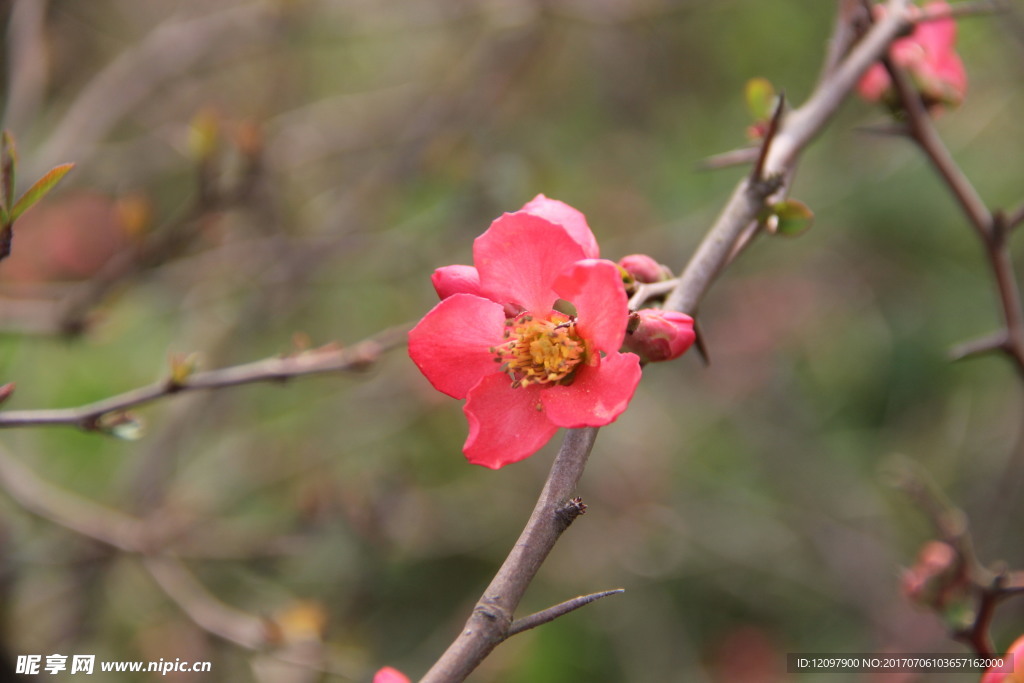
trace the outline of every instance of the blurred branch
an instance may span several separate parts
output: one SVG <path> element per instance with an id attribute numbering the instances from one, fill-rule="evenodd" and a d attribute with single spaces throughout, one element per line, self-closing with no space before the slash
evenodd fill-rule
<path id="1" fill-rule="evenodd" d="M 281 382 L 300 376 L 362 370 L 376 362 L 383 352 L 404 343 L 409 326 L 402 325 L 387 329 L 376 335 L 351 346 L 339 348 L 330 346 L 303 352 L 290 356 L 269 358 L 246 364 L 192 374 L 179 380 L 170 379 L 79 407 L 62 409 L 10 411 L 0 412 L 0 428 L 55 425 L 74 426 L 86 431 L 94 431 L 100 428 L 101 418 L 180 393 L 189 391 L 219 389 L 253 383 L 274 381 Z"/>
<path id="2" fill-rule="evenodd" d="M 161 23 L 136 46 L 123 52 L 91 80 L 72 103 L 43 146 L 30 160 L 44 170 L 67 157 L 82 162 L 124 115 L 173 79 L 199 63 L 210 54 L 227 51 L 271 30 L 277 10 L 274 3 L 243 3 L 202 16 L 173 23 Z"/>
<path id="3" fill-rule="evenodd" d="M 150 535 L 143 521 L 73 494 L 43 480 L 29 468 L 22 464 L 8 451 L 0 445 L 0 486 L 25 509 L 36 515 L 63 527 L 126 552 L 139 552 L 146 545 L 144 540 Z"/>
<path id="4" fill-rule="evenodd" d="M 558 511 L 570 498 L 582 474 L 597 435 L 597 428 L 583 428 L 567 432 L 533 512 L 517 542 L 477 604 L 463 629 L 449 647 L 422 679 L 421 683 L 463 681 L 508 634 L 513 621 L 512 616 L 527 588 L 565 528 L 559 520 Z M 889 0 L 887 17 L 873 26 L 864 38 L 818 87 L 804 105 L 784 116 L 763 164 L 764 177 L 784 177 L 793 166 L 802 150 L 822 129 L 855 85 L 861 74 L 885 52 L 892 40 L 908 28 L 905 13 L 908 0 Z M 779 189 L 779 183 L 753 182 L 746 178 L 740 182 L 719 218 L 702 241 L 666 302 L 665 308 L 692 314 L 729 258 L 736 240 L 756 217 L 768 197 Z"/>
<path id="5" fill-rule="evenodd" d="M 7 450 L 0 446 L 0 486 L 26 510 L 71 531 L 101 542 L 123 552 L 140 555 L 143 565 L 166 595 L 179 606 L 197 626 L 212 634 L 250 650 L 258 651 L 267 650 L 274 659 L 318 671 L 346 674 L 335 667 L 327 668 L 322 664 L 324 646 L 318 642 L 316 648 L 301 653 L 280 648 L 280 635 L 274 621 L 233 608 L 219 600 L 204 587 L 179 560 L 163 554 L 162 542 L 168 537 L 169 526 L 163 521 L 148 522 L 85 499 L 43 480 L 21 463 Z"/>
<path id="6" fill-rule="evenodd" d="M 716 170 L 733 166 L 744 165 L 751 163 L 757 159 L 759 154 L 759 147 L 752 146 L 737 149 L 726 152 L 713 155 L 702 160 L 697 167 L 701 170 Z"/>
<path id="7" fill-rule="evenodd" d="M 208 632 L 248 649 L 261 649 L 269 643 L 271 634 L 270 624 L 265 620 L 235 609 L 225 604 L 214 596 L 177 560 L 166 557 L 147 556 L 142 559 L 144 566 L 164 592 L 199 626 Z"/>
<path id="8" fill-rule="evenodd" d="M 44 34 L 46 13 L 49 4 L 47 0 L 14 0 L 7 28 L 7 83 L 6 104 L 2 118 L 5 127 L 21 133 L 34 119 L 47 87 L 48 75 L 48 58 L 47 41 Z"/>
<path id="9" fill-rule="evenodd" d="M 891 60 L 885 58 L 884 62 L 896 89 L 902 109 L 906 116 L 908 134 L 921 150 L 938 173 L 960 207 L 982 243 L 994 278 L 1004 321 L 1004 330 L 1000 337 L 989 337 L 990 341 L 999 341 L 990 348 L 1002 350 L 1012 361 L 1020 377 L 1024 380 L 1024 313 L 1008 240 L 1015 217 L 1008 218 L 1001 212 L 991 213 L 969 180 L 959 167 L 937 133 L 925 105 L 907 74 L 893 64 Z M 972 352 L 974 347 L 968 347 L 967 351 Z"/>
<path id="10" fill-rule="evenodd" d="M 968 645 L 978 656 L 989 657 L 996 655 L 990 632 L 991 623 L 997 606 L 1006 598 L 1024 593 L 1024 571 L 993 570 L 984 566 L 978 558 L 965 513 L 947 500 L 922 469 L 909 461 L 905 461 L 897 467 L 895 484 L 909 496 L 929 518 L 939 538 L 954 550 L 968 591 L 975 601 L 973 616 L 965 626 L 954 630 L 953 636 Z M 957 574 L 946 580 L 959 581 L 961 576 Z"/>

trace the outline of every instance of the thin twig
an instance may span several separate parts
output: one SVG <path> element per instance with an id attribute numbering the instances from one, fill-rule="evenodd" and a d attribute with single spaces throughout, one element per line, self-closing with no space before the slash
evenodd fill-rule
<path id="1" fill-rule="evenodd" d="M 633 311 L 637 310 L 647 301 L 652 298 L 663 295 L 671 291 L 677 284 L 677 279 L 672 279 L 654 283 L 638 283 L 636 290 L 629 300 L 628 305 L 629 310 Z"/>
<path id="2" fill-rule="evenodd" d="M 1005 352 L 1008 338 L 1004 330 L 994 333 L 958 344 L 949 351 L 949 356 L 951 360 L 957 361 L 975 357 L 986 354 L 997 352 Z"/>
<path id="3" fill-rule="evenodd" d="M 752 146 L 733 150 L 708 157 L 700 162 L 697 166 L 698 170 L 716 170 L 733 166 L 750 164 L 757 159 L 759 152 L 760 146 L 756 147 Z"/>
<path id="4" fill-rule="evenodd" d="M 626 589 L 619 588 L 577 597 L 532 614 L 514 621 L 509 628 L 507 636 L 510 637 L 522 632 L 550 622 L 559 617 L 569 613 L 595 601 L 608 596 L 623 593 Z"/>
<path id="5" fill-rule="evenodd" d="M 930 116 L 908 75 L 886 58 L 884 62 L 891 78 L 906 116 L 909 134 L 932 164 L 961 208 L 983 245 L 995 282 L 1005 328 L 1005 339 L 1000 347 L 1013 362 L 1019 375 L 1024 379 L 1024 312 L 1019 288 L 1008 244 L 1008 235 L 1013 221 L 1000 212 L 991 212 L 969 180 L 959 167 L 937 133 Z"/>
<path id="6" fill-rule="evenodd" d="M 957 165 L 932 124 L 931 119 L 920 96 L 907 75 L 903 70 L 896 67 L 888 57 L 882 60 L 888 71 L 905 113 L 910 135 L 925 152 L 968 218 L 973 228 L 981 235 L 987 237 L 992 231 L 992 215 L 976 190 Z"/>
<path id="7" fill-rule="evenodd" d="M 74 408 L 10 411 L 0 412 L 0 428 L 59 425 L 76 427 L 88 431 L 96 431 L 100 418 L 177 394 L 190 391 L 219 389 L 260 382 L 283 381 L 300 376 L 358 370 L 363 369 L 377 360 L 382 352 L 404 343 L 409 326 L 403 325 L 390 328 L 370 338 L 348 347 L 315 349 L 290 356 L 269 358 L 246 364 L 197 373 L 177 382 L 165 380 L 112 397 Z"/>
<path id="8" fill-rule="evenodd" d="M 40 149 L 26 161 L 33 166 L 26 169 L 30 175 L 39 175 L 41 171 L 67 159 L 73 159 L 81 163 L 90 155 L 93 149 L 124 116 L 170 80 L 193 67 L 212 54 L 229 52 L 240 44 L 256 44 L 274 29 L 275 7 L 258 4 L 242 4 L 177 22 L 160 24 L 134 47 L 123 52 L 100 72 L 84 87 Z"/>
<path id="9" fill-rule="evenodd" d="M 142 520 L 83 498 L 43 480 L 4 448 L 0 446 L 0 487 L 4 490 L 26 510 L 56 524 L 125 552 L 140 552 L 147 544 L 145 540 L 153 535 Z"/>
<path id="10" fill-rule="evenodd" d="M 1012 211 L 1008 213 L 1005 219 L 1005 223 L 1008 230 L 1012 230 L 1018 227 L 1022 223 L 1024 223 L 1024 203 Z"/>
<path id="11" fill-rule="evenodd" d="M 944 8 L 938 9 L 923 8 L 919 16 L 912 18 L 913 23 L 917 24 L 964 17 L 988 15 L 1005 12 L 1009 9 L 1006 3 L 999 0 L 963 0 Z"/>
<path id="12" fill-rule="evenodd" d="M 801 151 L 818 135 L 866 70 L 884 54 L 891 42 L 909 27 L 905 14 L 907 0 L 890 0 L 886 16 L 876 23 L 850 53 L 817 88 L 802 106 L 785 114 L 764 163 L 764 177 L 784 177 L 794 165 Z M 666 301 L 665 308 L 692 314 L 713 280 L 728 261 L 737 241 L 756 218 L 766 199 L 779 188 L 751 183 L 745 178 L 736 188 L 709 233 L 679 278 L 679 284 Z"/>
<path id="13" fill-rule="evenodd" d="M 969 646 L 978 656 L 989 657 L 996 655 L 990 630 L 996 607 L 1005 599 L 1024 593 L 1024 572 L 993 571 L 982 564 L 977 554 L 965 513 L 951 503 L 918 465 L 909 461 L 903 461 L 896 467 L 894 483 L 914 501 L 930 520 L 938 537 L 955 550 L 964 572 L 965 587 L 976 600 L 973 616 L 968 625 L 954 632 L 953 637 Z"/>

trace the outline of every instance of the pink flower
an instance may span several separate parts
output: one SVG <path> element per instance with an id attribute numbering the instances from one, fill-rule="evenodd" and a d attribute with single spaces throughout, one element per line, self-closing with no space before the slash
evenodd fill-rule
<path id="1" fill-rule="evenodd" d="M 918 22 L 910 36 L 893 41 L 890 50 L 890 56 L 895 65 L 907 71 L 927 106 L 943 105 L 956 106 L 964 99 L 967 85 L 966 73 L 962 61 L 955 51 L 956 25 L 952 18 Z M 858 84 L 858 89 L 862 97 L 873 102 L 883 100 L 892 102 L 895 98 L 889 74 L 880 62 L 869 68 Z M 929 14 L 939 14 L 949 9 L 948 3 L 943 0 L 936 0 L 924 6 Z M 876 20 L 885 15 L 885 6 L 875 5 Z M 911 16 L 920 15 L 920 11 L 913 7 Z"/>
<path id="2" fill-rule="evenodd" d="M 635 281 L 642 283 L 652 283 L 661 281 L 671 276 L 667 269 L 651 257 L 645 254 L 633 254 L 621 258 L 618 262 L 619 266 L 632 276 Z"/>
<path id="3" fill-rule="evenodd" d="M 409 679 L 399 671 L 391 667 L 383 667 L 374 675 L 373 683 L 410 683 Z"/>
<path id="4" fill-rule="evenodd" d="M 984 673 L 979 683 L 1024 683 L 1024 634 L 1011 645 L 1005 656 L 1006 662 L 1006 667 L 993 667 Z"/>
<path id="5" fill-rule="evenodd" d="M 433 281 L 442 299 L 409 334 L 409 355 L 436 389 L 466 402 L 464 408 L 470 431 L 463 449 L 468 461 L 495 469 L 528 457 L 544 445 L 560 427 L 572 428 L 605 425 L 615 420 L 627 407 L 641 376 L 638 356 L 620 352 L 628 320 L 627 300 L 617 265 L 598 257 L 598 246 L 581 212 L 565 204 L 540 195 L 517 212 L 503 214 L 474 243 L 474 266 L 448 266 L 435 272 Z M 575 316 L 553 310 L 558 299 L 568 302 L 575 308 Z"/>
<path id="6" fill-rule="evenodd" d="M 680 356 L 695 342 L 694 320 L 687 314 L 657 309 L 641 309 L 634 314 L 634 318 L 629 327 L 634 330 L 626 335 L 625 348 L 638 354 L 644 362 L 655 362 L 671 360 Z"/>

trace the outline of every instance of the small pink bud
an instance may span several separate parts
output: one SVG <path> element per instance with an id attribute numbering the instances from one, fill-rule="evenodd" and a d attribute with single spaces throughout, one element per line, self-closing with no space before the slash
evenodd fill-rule
<path id="1" fill-rule="evenodd" d="M 941 609 L 951 601 L 956 599 L 963 591 L 964 586 L 963 565 L 956 550 L 947 543 L 939 541 L 929 541 L 920 550 L 915 565 L 903 573 L 901 582 L 904 595 L 913 602 L 926 607 Z"/>
<path id="2" fill-rule="evenodd" d="M 658 282 L 670 277 L 666 268 L 649 256 L 644 254 L 633 254 L 621 258 L 618 262 L 618 265 L 630 274 L 637 282 L 646 283 Z"/>
<path id="3" fill-rule="evenodd" d="M 657 362 L 675 359 L 684 353 L 693 343 L 696 336 L 693 328 L 694 322 L 690 316 L 682 313 L 657 309 L 643 309 L 632 314 L 629 329 L 633 330 L 626 335 L 625 344 L 626 350 L 636 352 L 644 362 Z"/>
<path id="4" fill-rule="evenodd" d="M 399 671 L 391 667 L 385 667 L 376 672 L 372 683 L 410 683 L 408 678 Z"/>
<path id="5" fill-rule="evenodd" d="M 452 265 L 436 269 L 431 278 L 435 289 L 440 299 L 445 299 L 454 294 L 461 293 L 480 294 L 480 279 L 476 268 L 472 266 L 460 265 Z"/>

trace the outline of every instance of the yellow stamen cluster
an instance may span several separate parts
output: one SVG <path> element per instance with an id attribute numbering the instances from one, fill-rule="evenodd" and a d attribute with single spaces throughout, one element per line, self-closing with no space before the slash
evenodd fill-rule
<path id="1" fill-rule="evenodd" d="M 541 319 L 525 314 L 507 322 L 504 336 L 508 341 L 489 350 L 495 354 L 495 361 L 502 363 L 501 369 L 511 377 L 514 388 L 537 384 L 569 383 L 577 366 L 586 359 L 586 342 L 576 334 L 573 318 L 555 313 L 548 319 Z"/>

